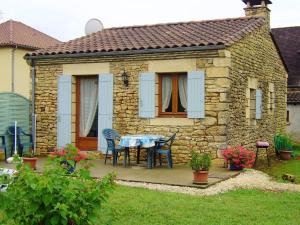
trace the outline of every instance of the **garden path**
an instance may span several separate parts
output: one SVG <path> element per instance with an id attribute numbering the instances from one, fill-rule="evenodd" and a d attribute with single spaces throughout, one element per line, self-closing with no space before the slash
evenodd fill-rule
<path id="1" fill-rule="evenodd" d="M 248 169 L 236 176 L 216 184 L 205 189 L 199 189 L 188 187 L 184 187 L 165 185 L 153 184 L 145 183 L 131 182 L 117 181 L 118 184 L 123 185 L 129 186 L 140 187 L 156 190 L 168 192 L 174 192 L 195 195 L 206 195 L 204 196 L 214 195 L 227 192 L 231 190 L 240 189 L 258 189 L 268 191 L 280 192 L 285 191 L 300 192 L 300 185 L 288 183 L 279 183 L 275 181 L 268 175 L 260 171 L 255 170 L 251 169 L 252 170 Z"/>

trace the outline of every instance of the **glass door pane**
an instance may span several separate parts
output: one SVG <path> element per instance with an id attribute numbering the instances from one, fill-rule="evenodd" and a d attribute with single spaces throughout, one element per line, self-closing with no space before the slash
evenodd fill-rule
<path id="1" fill-rule="evenodd" d="M 94 78 L 86 78 L 80 79 L 80 122 L 79 131 L 80 137 L 97 137 L 98 135 L 97 129 L 98 127 L 98 93 L 98 78 L 96 77 Z"/>

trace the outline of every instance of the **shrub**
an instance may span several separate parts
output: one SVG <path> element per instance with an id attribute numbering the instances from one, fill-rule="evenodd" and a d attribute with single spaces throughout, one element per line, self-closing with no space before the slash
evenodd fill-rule
<path id="1" fill-rule="evenodd" d="M 25 166 L 19 165 L 17 174 L 14 178 L 13 184 L 9 185 L 7 192 L 0 193 L 1 206 L 0 215 L 1 219 L 5 224 L 26 225 L 66 225 L 70 224 L 75 225 L 85 225 L 98 224 L 97 221 L 102 205 L 107 199 L 114 186 L 114 175 L 110 174 L 100 180 L 93 179 L 90 175 L 89 170 L 89 161 L 82 161 L 83 164 L 81 168 L 70 174 L 66 174 L 66 170 L 60 165 L 60 159 L 49 160 L 42 174 L 36 173 Z"/>
<path id="2" fill-rule="evenodd" d="M 289 135 L 285 134 L 277 134 L 274 138 L 274 140 L 275 148 L 277 152 L 289 150 L 290 151 L 292 151 L 293 147 L 292 146 L 292 141 Z"/>
<path id="3" fill-rule="evenodd" d="M 237 146 L 239 147 L 226 148 L 228 149 L 223 150 L 223 154 L 224 158 L 227 162 L 228 163 L 240 168 L 252 168 L 253 165 L 255 161 L 255 156 L 254 152 L 246 149 L 242 146 Z"/>
<path id="4" fill-rule="evenodd" d="M 191 157 L 190 164 L 191 168 L 195 171 L 200 171 L 200 170 L 204 171 L 208 171 L 211 165 L 211 159 L 209 154 L 205 153 L 201 155 L 198 153 L 194 151 L 191 152 Z"/>
<path id="5" fill-rule="evenodd" d="M 86 152 L 82 152 L 72 144 L 68 144 L 63 148 L 57 149 L 49 154 L 50 158 L 60 160 L 60 164 L 66 169 L 67 173 L 73 173 L 75 169 L 77 163 L 81 161 L 82 160 L 88 159 L 88 154 L 87 156 Z"/>

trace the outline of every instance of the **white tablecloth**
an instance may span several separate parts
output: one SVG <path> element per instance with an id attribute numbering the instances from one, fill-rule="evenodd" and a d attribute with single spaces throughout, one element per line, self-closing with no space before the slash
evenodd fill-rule
<path id="1" fill-rule="evenodd" d="M 140 146 L 144 148 L 149 148 L 155 146 L 155 141 L 157 141 L 164 138 L 164 136 L 160 135 L 145 135 L 141 134 L 139 135 L 130 135 L 122 136 L 120 141 L 119 145 L 125 147 L 133 147 Z"/>

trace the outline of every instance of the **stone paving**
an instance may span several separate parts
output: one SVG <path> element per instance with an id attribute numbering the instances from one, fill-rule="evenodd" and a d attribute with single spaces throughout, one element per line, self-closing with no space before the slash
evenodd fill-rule
<path id="1" fill-rule="evenodd" d="M 152 169 L 147 169 L 145 162 L 141 162 L 139 165 L 133 164 L 129 167 L 124 168 L 121 163 L 116 166 L 112 166 L 111 160 L 108 160 L 106 166 L 103 159 L 92 160 L 93 165 L 94 165 L 91 169 L 92 176 L 101 178 L 108 173 L 115 172 L 117 176 L 117 180 L 121 181 L 125 181 L 158 184 L 164 184 L 172 186 L 181 186 L 202 188 L 206 188 L 215 184 L 236 176 L 240 173 L 237 171 L 230 171 L 223 167 L 223 160 L 213 160 L 209 175 L 208 185 L 195 185 L 192 181 L 193 177 L 191 168 L 186 165 L 175 165 L 174 168 L 170 169 L 166 166 L 158 166 Z M 43 166 L 46 162 L 48 158 L 39 158 L 37 165 L 37 171 L 42 171 Z M 0 168 L 15 168 L 15 164 L 8 164 L 4 162 L 0 162 Z"/>

